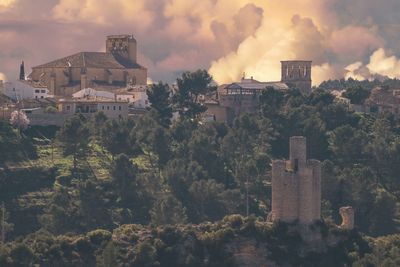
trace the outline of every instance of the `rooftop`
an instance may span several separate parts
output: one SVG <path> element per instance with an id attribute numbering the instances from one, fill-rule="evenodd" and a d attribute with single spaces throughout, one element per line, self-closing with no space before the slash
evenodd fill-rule
<path id="1" fill-rule="evenodd" d="M 74 68 L 98 68 L 105 69 L 103 68 L 112 69 L 124 69 L 128 68 L 133 69 L 143 69 L 144 67 L 127 59 L 120 56 L 109 53 L 101 52 L 80 52 L 75 54 L 62 58 L 40 65 L 33 67 L 34 68 L 65 68 L 69 67 Z"/>
<path id="2" fill-rule="evenodd" d="M 128 101 L 123 100 L 119 100 L 107 98 L 105 97 L 94 96 L 92 97 L 77 98 L 71 99 L 72 98 L 66 99 L 59 99 L 58 102 L 61 103 L 128 103 Z"/>

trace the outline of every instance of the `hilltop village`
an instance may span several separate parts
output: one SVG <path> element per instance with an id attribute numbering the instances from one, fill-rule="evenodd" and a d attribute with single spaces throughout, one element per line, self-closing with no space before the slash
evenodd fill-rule
<path id="1" fill-rule="evenodd" d="M 31 125 L 62 125 L 66 119 L 75 114 L 82 114 L 89 115 L 101 111 L 111 118 L 134 116 L 143 114 L 150 106 L 146 91 L 149 87 L 146 67 L 140 65 L 137 61 L 137 42 L 132 35 L 112 35 L 106 37 L 106 52 L 80 52 L 33 67 L 29 75 L 25 76 L 24 62 L 21 63 L 19 79 L 6 82 L 0 81 L 0 92 L 3 100 L 0 107 L 3 119 L 9 119 L 13 110 L 23 110 L 30 119 Z M 217 90 L 212 94 L 205 95 L 201 94 L 198 100 L 206 109 L 203 115 L 204 120 L 213 120 L 231 123 L 239 115 L 245 113 L 254 113 L 259 105 L 258 101 L 261 94 L 266 88 L 272 88 L 283 91 L 294 87 L 304 94 L 310 94 L 312 90 L 312 61 L 293 60 L 281 62 L 281 81 L 258 81 L 252 78 L 244 77 L 239 81 L 229 84 L 217 85 Z M 341 101 L 356 111 L 371 112 L 380 112 L 389 111 L 400 116 L 400 91 L 395 89 L 387 90 L 378 86 L 372 92 L 368 99 L 363 99 L 362 104 L 345 97 L 345 90 L 333 89 L 328 90 L 335 96 L 336 101 Z M 171 95 L 177 90 L 176 85 L 170 85 Z M 46 112 L 51 109 L 52 113 Z"/>
<path id="2" fill-rule="evenodd" d="M 149 83 L 148 69 L 138 62 L 137 40 L 131 35 L 111 35 L 106 37 L 105 52 L 80 52 L 33 67 L 31 73 L 26 76 L 25 63 L 21 62 L 19 79 L 1 82 L 0 113 L 0 266 L 323 266 L 397 266 L 400 262 L 398 248 L 400 223 L 400 82 L 395 79 L 364 81 L 348 79 L 326 81 L 315 87 L 312 83 L 313 62 L 306 59 L 281 60 L 280 81 L 261 81 L 246 75 L 229 84 L 216 84 L 206 70 L 183 71 L 172 85 L 163 82 Z"/>

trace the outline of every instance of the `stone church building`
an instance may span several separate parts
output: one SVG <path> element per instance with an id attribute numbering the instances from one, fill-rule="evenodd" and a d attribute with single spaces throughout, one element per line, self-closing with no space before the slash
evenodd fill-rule
<path id="1" fill-rule="evenodd" d="M 106 52 L 81 52 L 37 66 L 32 68 L 32 73 L 27 77 L 33 81 L 39 83 L 45 86 L 49 89 L 50 93 L 56 96 L 70 96 L 81 89 L 90 88 L 106 91 L 111 91 L 127 87 L 129 85 L 146 85 L 147 81 L 147 69 L 137 63 L 137 43 L 135 39 L 132 35 L 111 35 L 106 38 Z"/>

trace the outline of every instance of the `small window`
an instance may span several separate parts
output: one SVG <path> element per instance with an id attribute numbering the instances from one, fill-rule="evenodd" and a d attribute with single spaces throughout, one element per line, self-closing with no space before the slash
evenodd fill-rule
<path id="1" fill-rule="evenodd" d="M 109 106 L 107 106 L 107 110 L 109 110 Z"/>
<path id="2" fill-rule="evenodd" d="M 116 110 L 116 106 L 113 106 L 113 110 Z"/>
<path id="3" fill-rule="evenodd" d="M 66 110 L 70 111 L 68 110 L 70 110 L 70 106 L 68 106 L 70 105 L 66 106 Z"/>
<path id="4" fill-rule="evenodd" d="M 46 93 L 46 90 L 41 90 L 41 93 Z"/>
<path id="5" fill-rule="evenodd" d="M 119 108 L 120 112 L 122 109 L 122 107 L 120 105 Z"/>
<path id="6" fill-rule="evenodd" d="M 106 109 L 104 108 L 106 107 L 102 106 L 102 110 Z"/>
<path id="7" fill-rule="evenodd" d="M 36 100 L 38 97 L 39 96 L 35 96 Z"/>
<path id="8" fill-rule="evenodd" d="M 43 97 L 45 96 L 41 96 L 41 99 L 45 98 Z"/>
<path id="9" fill-rule="evenodd" d="M 40 90 L 35 90 L 35 93 L 40 93 Z"/>

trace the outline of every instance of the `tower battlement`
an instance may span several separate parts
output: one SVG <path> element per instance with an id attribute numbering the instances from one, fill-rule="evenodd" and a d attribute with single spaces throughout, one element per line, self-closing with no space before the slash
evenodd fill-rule
<path id="1" fill-rule="evenodd" d="M 306 151 L 306 138 L 300 136 L 290 137 L 290 147 L 289 160 L 277 160 L 272 162 L 272 219 L 275 221 L 293 222 L 298 220 L 301 224 L 308 224 L 316 220 L 320 219 L 321 201 L 321 163 L 317 160 L 307 160 Z"/>

